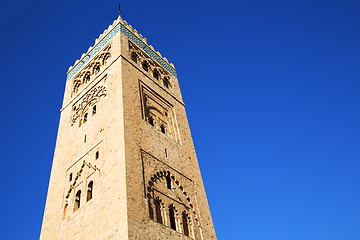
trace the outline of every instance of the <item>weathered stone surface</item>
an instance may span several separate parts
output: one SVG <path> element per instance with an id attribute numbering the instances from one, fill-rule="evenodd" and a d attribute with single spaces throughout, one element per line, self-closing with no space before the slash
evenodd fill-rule
<path id="1" fill-rule="evenodd" d="M 178 239 L 216 239 L 215 233 L 197 160 L 177 78 L 169 73 L 129 40 L 123 33 L 119 32 L 111 40 L 91 61 L 67 82 L 64 96 L 54 157 L 40 240 L 71 239 L 147 239 L 151 240 Z M 80 197 L 80 206 L 77 210 L 76 199 L 77 193 Z M 170 207 L 174 212 L 174 221 L 172 220 Z M 161 208 L 157 210 L 155 205 L 158 201 Z"/>

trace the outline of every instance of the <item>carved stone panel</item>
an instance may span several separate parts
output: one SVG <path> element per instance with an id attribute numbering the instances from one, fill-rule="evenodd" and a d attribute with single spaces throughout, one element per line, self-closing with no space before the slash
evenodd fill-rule
<path id="1" fill-rule="evenodd" d="M 150 219 L 156 221 L 188 236 L 194 239 L 201 239 L 201 226 L 197 208 L 196 195 L 194 188 L 194 184 L 192 180 L 175 169 L 143 150 L 141 152 L 143 168 L 143 178 L 145 195 L 148 203 L 147 210 Z M 173 212 L 174 216 L 170 216 L 172 210 Z M 173 217 L 173 222 L 169 221 Z"/>
<path id="2" fill-rule="evenodd" d="M 81 158 L 70 167 L 67 169 L 65 182 L 67 183 L 64 192 L 64 196 L 63 209 L 64 207 L 63 217 L 65 218 L 71 215 L 71 213 L 75 211 L 89 201 L 89 197 L 87 191 L 90 183 L 92 188 L 97 177 L 100 173 L 100 169 L 96 166 L 94 162 Z M 91 193 L 92 194 L 93 189 L 91 189 Z M 76 195 L 80 192 L 79 196 Z M 80 204 L 77 207 L 76 204 Z M 91 199 L 93 196 L 91 195 Z"/>
<path id="3" fill-rule="evenodd" d="M 166 70 L 149 56 L 142 50 L 140 48 L 130 41 L 129 42 L 129 49 L 131 56 L 131 60 L 141 68 L 143 69 L 150 74 L 153 78 L 157 82 L 161 85 L 170 90 L 173 90 L 170 73 Z"/>
<path id="4" fill-rule="evenodd" d="M 107 95 L 107 91 L 105 86 L 103 85 L 96 85 L 78 101 L 77 102 L 73 104 L 72 109 L 71 126 L 72 125 L 78 121 L 79 125 L 80 127 L 84 119 L 84 116 L 89 108 L 96 104 L 99 100 Z"/>
<path id="5" fill-rule="evenodd" d="M 162 132 L 164 134 L 176 141 L 179 141 L 179 133 L 176 121 L 175 114 L 174 106 L 164 99 L 155 92 L 141 82 L 140 83 L 140 90 L 142 103 L 143 119 L 155 128 Z"/>
<path id="6" fill-rule="evenodd" d="M 84 67 L 82 71 L 75 76 L 73 82 L 71 96 L 74 96 L 90 82 L 94 76 L 96 76 L 99 72 L 105 68 L 108 63 L 111 56 L 110 50 L 112 45 L 108 45 L 89 62 L 86 67 Z"/>

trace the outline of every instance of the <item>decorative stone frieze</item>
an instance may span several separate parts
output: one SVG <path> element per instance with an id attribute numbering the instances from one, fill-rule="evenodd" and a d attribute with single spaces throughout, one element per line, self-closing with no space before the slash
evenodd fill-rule
<path id="1" fill-rule="evenodd" d="M 147 199 L 148 206 L 149 218 L 162 224 L 172 228 L 177 231 L 182 233 L 193 239 L 201 239 L 201 228 L 200 219 L 197 213 L 197 204 L 195 201 L 195 195 L 193 181 L 181 173 L 145 151 L 142 149 L 141 154 L 143 163 L 144 183 L 145 195 Z"/>
<path id="2" fill-rule="evenodd" d="M 90 61 L 92 57 L 96 55 L 118 32 L 122 32 L 124 34 L 132 41 L 141 48 L 153 59 L 170 72 L 173 76 L 177 76 L 175 68 L 173 64 L 168 62 L 169 61 L 158 52 L 156 52 L 152 46 L 148 44 L 146 39 L 140 34 L 135 29 L 119 16 L 119 18 L 112 23 L 95 41 L 95 45 L 93 47 L 89 47 L 88 51 L 82 55 L 80 59 L 75 61 L 74 65 L 69 67 L 69 70 L 67 76 L 67 80 L 71 79 L 75 75 Z"/>
<path id="3" fill-rule="evenodd" d="M 175 141 L 177 141 L 180 139 L 179 136 L 178 129 L 176 121 L 174 109 L 173 105 L 161 97 L 148 87 L 141 82 L 140 83 L 141 95 L 142 103 L 143 119 L 147 122 L 152 126 L 161 132 Z"/>
<path id="4" fill-rule="evenodd" d="M 107 65 L 108 61 L 111 56 L 110 50 L 112 45 L 108 45 L 95 57 L 90 62 L 86 67 L 84 67 L 82 71 L 74 77 L 72 91 L 71 96 L 75 96 L 79 91 L 80 89 L 85 87 L 90 81 L 93 77 L 94 76 L 95 76 Z"/>
<path id="5" fill-rule="evenodd" d="M 101 86 L 96 86 L 93 88 L 84 96 L 76 103 L 74 104 L 72 108 L 72 112 L 71 125 L 73 125 L 78 119 L 79 121 L 79 125 L 80 127 L 85 113 L 89 108 L 98 102 L 101 97 L 105 97 L 107 95 L 107 91 L 105 86 L 99 85 Z"/>
<path id="6" fill-rule="evenodd" d="M 171 76 L 169 72 L 149 56 L 135 44 L 130 41 L 129 42 L 129 48 L 131 59 L 134 63 L 138 65 L 139 68 L 141 68 L 150 74 L 155 81 L 156 81 L 166 88 L 172 90 L 172 85 L 170 81 Z"/>

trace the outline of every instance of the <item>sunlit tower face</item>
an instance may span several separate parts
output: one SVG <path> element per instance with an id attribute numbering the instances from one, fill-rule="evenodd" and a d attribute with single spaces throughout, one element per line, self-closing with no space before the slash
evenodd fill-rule
<path id="1" fill-rule="evenodd" d="M 95 42 L 86 53 L 69 68 L 60 121 L 41 234 L 40 239 L 207 239 L 216 239 L 215 233 L 195 152 L 174 65 L 164 58 L 135 30 L 119 17 Z"/>

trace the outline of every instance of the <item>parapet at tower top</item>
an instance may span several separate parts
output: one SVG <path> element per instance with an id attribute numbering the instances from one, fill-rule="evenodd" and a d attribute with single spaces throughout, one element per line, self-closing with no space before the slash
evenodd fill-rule
<path id="1" fill-rule="evenodd" d="M 127 37 L 142 49 L 152 58 L 156 61 L 172 74 L 176 77 L 176 71 L 175 66 L 171 63 L 169 63 L 167 59 L 160 54 L 160 52 L 154 50 L 153 46 L 147 44 L 147 39 L 143 37 L 140 33 L 119 16 L 106 30 L 95 40 L 94 46 L 90 46 L 87 52 L 82 54 L 81 58 L 75 61 L 74 65 L 69 67 L 67 74 L 67 81 L 71 78 L 84 66 L 114 37 L 119 31 L 123 32 Z"/>

